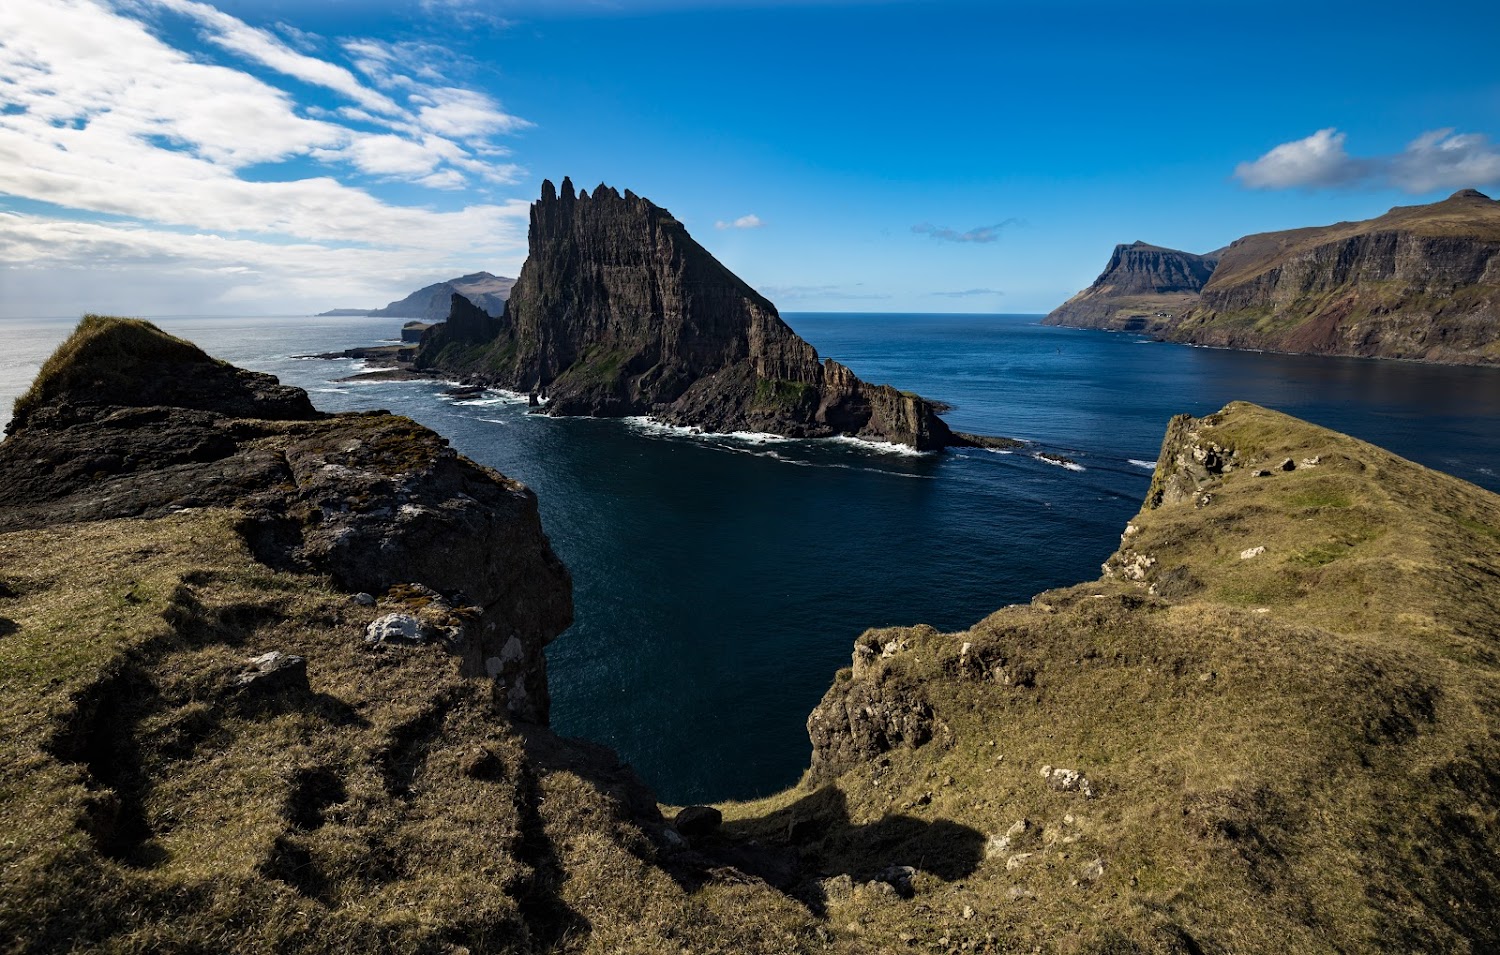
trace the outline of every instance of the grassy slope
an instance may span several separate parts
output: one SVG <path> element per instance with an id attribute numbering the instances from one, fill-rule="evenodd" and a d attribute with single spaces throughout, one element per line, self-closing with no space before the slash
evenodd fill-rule
<path id="1" fill-rule="evenodd" d="M 1493 863 L 1500 846 L 1500 669 L 1500 498 L 1367 445 L 1253 406 L 1236 405 L 1203 435 L 1240 451 L 1240 467 L 1205 486 L 1210 504 L 1177 503 L 1141 513 L 1123 547 L 1156 560 L 1140 584 L 1116 578 L 1040 595 L 1031 605 L 1002 609 L 963 634 L 941 634 L 926 628 L 874 632 L 861 642 L 896 651 L 858 676 L 843 673 L 830 701 L 861 679 L 892 695 L 924 693 L 939 723 L 934 740 L 758 803 L 724 807 L 738 832 L 767 838 L 822 799 L 847 805 L 855 827 L 905 817 L 948 822 L 947 840 L 889 845 L 877 856 L 834 835 L 806 849 L 814 863 L 836 872 L 899 862 L 923 868 L 915 901 L 894 906 L 874 892 L 838 895 L 830 918 L 878 948 L 908 937 L 940 951 L 963 945 L 1055 951 L 1485 951 L 1500 943 L 1500 874 Z M 998 837 L 1023 818 L 1032 824 L 1017 845 L 975 864 L 972 834 Z M 1096 795 L 1054 791 L 1038 773 L 1046 765 L 1082 770 Z M 1316 467 L 1251 476 L 1286 459 L 1322 458 Z"/>
<path id="2" fill-rule="evenodd" d="M 422 952 L 575 950 L 626 951 L 718 950 L 722 939 L 763 951 L 799 950 L 816 936 L 806 910 L 763 885 L 712 885 L 691 894 L 651 863 L 652 845 L 593 784 L 566 770 L 547 770 L 524 755 L 523 735 L 492 713 L 487 686 L 459 678 L 455 660 L 433 646 L 368 650 L 361 639 L 366 622 L 393 606 L 360 608 L 319 578 L 272 572 L 253 560 L 234 530 L 233 512 L 202 511 L 156 521 L 115 521 L 0 536 L 0 818 L 0 951 Z M 312 695 L 262 706 L 230 688 L 247 659 L 273 649 L 305 656 Z M 489 774 L 467 769 L 484 750 L 494 756 Z"/>
<path id="3" fill-rule="evenodd" d="M 834 877 L 810 907 L 732 871 L 698 886 L 673 880 L 646 837 L 583 777 L 526 759 L 520 734 L 491 714 L 485 687 L 458 679 L 453 660 L 432 647 L 365 649 L 361 630 L 382 608 L 357 607 L 319 578 L 273 572 L 254 562 L 233 530 L 235 514 L 212 511 L 0 535 L 0 913 L 4 950 L 470 951 L 727 952 L 954 950 L 1135 951 L 1481 951 L 1499 946 L 1500 754 L 1500 498 L 1364 444 L 1249 405 L 1237 405 L 1199 434 L 1240 452 L 1236 469 L 1202 487 L 1209 504 L 1173 503 L 1140 514 L 1123 550 L 1155 559 L 1142 583 L 1114 578 L 1040 595 L 1031 605 L 1004 608 L 961 635 L 920 628 L 869 633 L 861 641 L 893 652 L 834 684 L 831 700 L 861 682 L 926 697 L 939 723 L 933 740 L 759 802 L 725 806 L 729 834 L 792 844 L 808 866 Z M 291 706 L 255 707 L 227 688 L 248 658 L 274 648 L 306 656 L 312 695 Z M 911 901 L 863 884 L 891 863 L 918 867 Z M 1095 795 L 1054 791 L 1037 773 L 1044 764 L 1083 770 Z M 986 841 L 1024 818 L 1031 826 L 990 858 Z M 1287 457 L 1319 465 L 1253 477 Z M 473 758 L 487 749 L 494 769 L 475 778 Z"/>
<path id="4" fill-rule="evenodd" d="M 1323 245 L 1379 232 L 1407 232 L 1428 237 L 1465 237 L 1488 242 L 1500 242 L 1500 202 L 1462 198 L 1450 199 L 1426 205 L 1395 207 L 1383 215 L 1373 219 L 1246 236 L 1232 245 L 1216 270 L 1210 284 L 1215 288 L 1222 288 L 1254 279 L 1287 258 Z"/>

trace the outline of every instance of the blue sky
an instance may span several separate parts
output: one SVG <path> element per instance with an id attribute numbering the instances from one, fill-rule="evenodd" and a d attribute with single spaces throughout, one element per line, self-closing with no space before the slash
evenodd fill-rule
<path id="1" fill-rule="evenodd" d="M 544 177 L 629 188 L 672 210 L 702 243 L 785 310 L 1045 312 L 1094 278 L 1115 243 L 1138 240 L 1204 252 L 1251 232 L 1367 217 L 1467 187 L 1500 187 L 1500 77 L 1493 54 L 1500 4 L 1149 3 L 561 2 L 186 0 L 6 0 L 0 29 L 0 315 L 290 313 L 382 304 L 426 283 L 477 269 L 513 275 L 524 257 L 525 210 Z"/>

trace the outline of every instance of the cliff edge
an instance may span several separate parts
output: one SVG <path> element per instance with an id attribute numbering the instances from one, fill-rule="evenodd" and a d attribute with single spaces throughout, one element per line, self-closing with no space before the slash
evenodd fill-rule
<path id="1" fill-rule="evenodd" d="M 493 320 L 455 298 L 448 322 L 430 331 L 415 362 L 418 368 L 537 395 L 549 414 L 602 416 L 651 415 L 668 423 L 720 431 L 760 431 L 796 437 L 856 436 L 929 450 L 967 442 L 950 431 L 931 402 L 891 387 L 867 384 L 834 360 L 820 360 L 815 349 L 784 324 L 773 305 L 712 257 L 669 212 L 628 191 L 622 194 L 602 183 L 591 195 L 564 179 L 560 191 L 547 181 L 531 210 L 528 256 L 501 317 Z"/>
<path id="2" fill-rule="evenodd" d="M 1198 298 L 1217 266 L 1220 252 L 1198 255 L 1139 242 L 1116 246 L 1107 265 L 1095 281 L 1045 317 L 1042 324 L 1148 333 L 1166 329 L 1198 302 Z"/>
<path id="3" fill-rule="evenodd" d="M 1436 204 L 1394 208 L 1374 220 L 1248 236 L 1229 245 L 1198 305 L 1163 333 L 1171 340 L 1218 346 L 1300 353 L 1412 359 L 1456 363 L 1500 363 L 1500 203 L 1474 190 L 1463 190 Z"/>
<path id="4" fill-rule="evenodd" d="M 1170 423 L 1145 505 L 1094 582 L 1044 593 L 950 635 L 922 626 L 867 631 L 808 722 L 812 765 L 797 787 L 760 801 L 661 812 L 648 788 L 604 748 L 558 738 L 546 728 L 544 646 L 571 618 L 568 578 L 543 536 L 530 491 L 457 455 L 434 433 L 390 414 L 320 415 L 299 391 L 222 363 L 144 323 L 89 317 L 44 369 L 0 455 L 0 950 L 351 952 L 1081 952 L 1490 952 L 1500 943 L 1500 497 L 1353 439 L 1247 404 Z"/>

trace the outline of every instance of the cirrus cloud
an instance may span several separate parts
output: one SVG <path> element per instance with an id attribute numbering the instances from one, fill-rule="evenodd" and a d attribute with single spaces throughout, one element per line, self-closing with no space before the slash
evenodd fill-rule
<path id="1" fill-rule="evenodd" d="M 1017 224 L 1019 220 L 1011 218 L 995 224 L 976 227 L 963 232 L 959 232 L 951 228 L 924 223 L 911 226 L 911 232 L 918 234 L 924 234 L 935 240 L 948 242 L 986 244 L 998 241 L 1001 233 L 1006 227 Z"/>

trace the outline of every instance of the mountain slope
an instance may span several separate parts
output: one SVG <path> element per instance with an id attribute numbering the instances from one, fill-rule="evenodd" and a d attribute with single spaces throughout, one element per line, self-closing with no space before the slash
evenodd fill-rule
<path id="1" fill-rule="evenodd" d="M 1500 363 L 1500 204 L 1473 190 L 1462 190 L 1444 201 L 1424 206 L 1398 207 L 1373 220 L 1248 236 L 1228 246 L 1197 306 L 1163 332 L 1171 340 L 1220 346 L 1292 352 L 1472 363 Z"/>
<path id="2" fill-rule="evenodd" d="M 821 361 L 815 349 L 783 323 L 772 304 L 718 262 L 667 211 L 627 191 L 623 196 L 603 184 L 590 196 L 564 178 L 560 193 L 549 181 L 532 209 L 528 256 L 502 317 L 491 323 L 458 302 L 446 326 L 432 330 L 417 358 L 417 367 L 542 396 L 548 413 L 608 416 L 651 414 L 667 422 L 719 431 L 753 430 L 803 437 L 851 435 L 933 449 L 957 442 L 930 402 L 890 387 L 869 385 L 833 360 Z"/>
<path id="3" fill-rule="evenodd" d="M 1105 269 L 1090 287 L 1081 291 L 1049 314 L 1042 324 L 1130 331 L 1150 331 L 1162 328 L 1197 302 L 1198 294 L 1208 282 L 1218 262 L 1218 253 L 1198 255 L 1151 245 L 1138 241 L 1129 245 L 1117 245 Z"/>
<path id="4" fill-rule="evenodd" d="M 488 314 L 499 315 L 503 310 L 516 279 L 500 277 L 481 271 L 424 287 L 397 301 L 367 313 L 373 317 L 384 317 L 418 319 L 430 322 L 441 322 L 448 315 L 452 294 L 460 294 Z"/>

